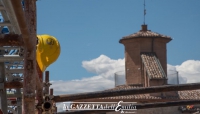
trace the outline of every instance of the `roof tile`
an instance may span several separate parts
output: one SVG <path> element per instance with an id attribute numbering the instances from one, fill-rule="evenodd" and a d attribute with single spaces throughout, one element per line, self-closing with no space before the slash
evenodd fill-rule
<path id="1" fill-rule="evenodd" d="M 171 40 L 171 37 L 169 36 L 164 35 L 154 32 L 150 31 L 152 30 L 147 30 L 147 25 L 142 25 L 142 30 L 141 30 L 137 32 L 124 37 L 121 39 L 120 38 L 120 42 L 123 40 L 127 39 L 138 38 L 149 38 L 147 37 L 153 38 L 151 37 L 156 38 L 165 38 L 169 40 Z"/>
<path id="2" fill-rule="evenodd" d="M 200 90 L 189 90 L 185 91 L 178 91 L 178 95 L 176 96 L 163 96 L 157 97 L 159 96 L 151 96 L 150 94 L 146 94 L 130 95 L 118 96 L 114 97 L 110 97 L 98 98 L 101 99 L 169 99 L 184 100 L 200 99 Z M 122 90 L 137 88 L 141 88 L 139 86 L 129 85 L 123 85 L 110 89 L 104 91 Z"/>
<path id="3" fill-rule="evenodd" d="M 164 35 L 154 32 L 150 31 L 151 30 L 143 31 L 141 30 L 136 33 L 132 34 L 128 36 L 123 37 L 123 39 L 132 38 L 136 38 L 141 37 L 139 38 L 144 37 L 156 37 L 167 38 L 171 39 L 171 37 Z"/>
<path id="4" fill-rule="evenodd" d="M 148 52 L 143 52 L 145 53 L 141 53 L 141 57 L 145 67 L 147 71 L 148 75 L 150 78 L 151 79 L 166 79 L 167 77 L 163 69 L 160 65 L 160 63 L 155 54 L 156 53 Z"/>

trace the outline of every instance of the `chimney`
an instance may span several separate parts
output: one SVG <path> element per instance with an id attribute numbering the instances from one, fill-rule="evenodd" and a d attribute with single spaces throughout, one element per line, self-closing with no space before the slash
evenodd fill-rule
<path id="1" fill-rule="evenodd" d="M 147 25 L 142 25 L 141 28 L 142 28 L 141 31 L 147 31 Z"/>

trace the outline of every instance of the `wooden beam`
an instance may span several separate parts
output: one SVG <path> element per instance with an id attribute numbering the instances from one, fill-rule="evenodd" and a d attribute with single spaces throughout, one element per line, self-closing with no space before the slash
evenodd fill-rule
<path id="1" fill-rule="evenodd" d="M 174 91 L 189 90 L 200 89 L 200 83 L 192 83 L 188 84 L 172 85 L 168 85 L 158 86 L 137 88 L 124 90 L 120 90 L 104 91 L 91 92 L 85 93 L 74 94 L 66 95 L 60 95 L 54 96 L 54 99 L 52 99 L 56 102 L 75 101 L 73 100 L 88 99 L 96 98 L 107 97 L 117 96 L 128 95 L 132 95 L 141 94 L 152 93 L 165 92 Z"/>
<path id="2" fill-rule="evenodd" d="M 22 36 L 17 34 L 0 34 L 0 46 L 23 46 L 24 43 L 23 42 Z"/>

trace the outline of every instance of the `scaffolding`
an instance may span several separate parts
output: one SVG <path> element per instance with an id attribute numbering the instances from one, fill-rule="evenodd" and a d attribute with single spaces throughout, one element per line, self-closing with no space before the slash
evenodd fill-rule
<path id="1" fill-rule="evenodd" d="M 74 101 L 72 100 L 86 99 L 115 96 L 126 95 L 130 95 L 146 93 L 152 93 L 172 91 L 200 89 L 200 83 L 190 84 L 169 85 L 163 86 L 143 88 L 125 90 L 90 92 L 92 93 L 85 93 L 66 95 L 53 95 L 53 89 L 50 89 L 49 74 L 48 70 L 45 73 L 45 77 L 43 80 L 43 72 L 39 68 L 36 62 L 36 27 L 37 23 L 36 18 L 36 0 L 0 0 L 0 10 L 2 18 L 0 22 L 0 31 L 4 30 L 0 35 L 0 108 L 4 114 L 36 114 L 34 113 L 43 114 L 52 114 L 58 112 L 55 103 L 57 102 Z M 199 100 L 193 100 L 189 101 L 183 101 L 160 103 L 160 106 L 177 106 L 181 104 L 179 103 L 190 104 L 199 103 Z M 147 104 L 139 107 L 143 108 L 148 108 L 154 106 L 159 106 L 155 103 L 153 104 Z M 8 32 L 5 31 L 4 28 L 7 28 Z M 74 112 L 64 112 L 67 113 L 76 113 Z M 85 113 L 83 111 L 79 113 Z"/>

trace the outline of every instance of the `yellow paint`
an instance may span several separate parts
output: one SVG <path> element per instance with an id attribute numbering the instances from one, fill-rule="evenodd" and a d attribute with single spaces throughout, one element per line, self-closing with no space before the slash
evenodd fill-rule
<path id="1" fill-rule="evenodd" d="M 37 35 L 38 39 L 38 41 L 36 53 L 36 58 L 39 66 L 42 72 L 44 72 L 49 65 L 56 61 L 60 54 L 60 45 L 58 41 L 55 37 L 48 35 Z"/>

